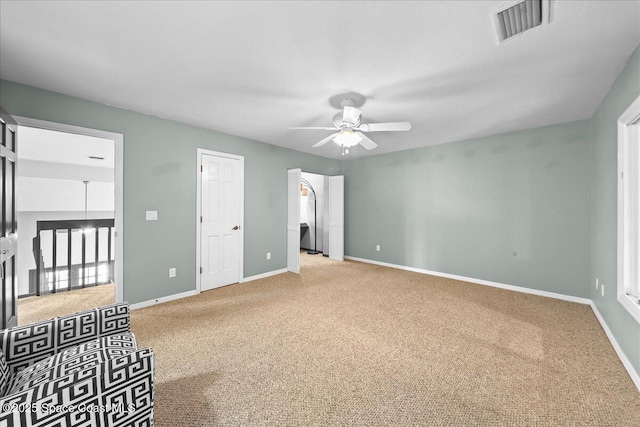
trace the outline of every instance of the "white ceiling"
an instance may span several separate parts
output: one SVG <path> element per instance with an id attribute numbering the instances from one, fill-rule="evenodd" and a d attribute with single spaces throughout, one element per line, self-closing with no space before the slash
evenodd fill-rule
<path id="1" fill-rule="evenodd" d="M 369 134 L 380 146 L 369 153 L 358 146 L 349 157 L 384 153 L 591 117 L 640 40 L 640 1 L 551 1 L 551 22 L 499 45 L 491 14 L 513 2 L 506 1 L 350 2 L 247 2 L 1 2 L 0 7 L 0 78 L 209 128 L 326 157 L 341 158 L 339 148 L 333 143 L 317 149 L 310 148 L 328 132 L 289 130 L 295 126 L 329 126 L 336 109 L 328 103 L 331 96 L 354 91 L 367 97 L 362 109 L 364 122 L 411 121 L 414 128 L 409 132 Z"/>
<path id="2" fill-rule="evenodd" d="M 18 153 L 19 160 L 29 160 L 43 162 L 89 166 L 113 169 L 115 164 L 114 147 L 114 141 L 108 139 L 35 128 L 20 126 L 18 131 L 20 142 Z M 88 156 L 103 157 L 103 160 L 93 159 Z"/>

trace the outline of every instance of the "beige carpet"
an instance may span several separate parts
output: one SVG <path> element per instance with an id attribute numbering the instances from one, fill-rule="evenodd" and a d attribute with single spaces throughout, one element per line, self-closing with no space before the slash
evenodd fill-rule
<path id="1" fill-rule="evenodd" d="M 132 328 L 141 344 L 153 347 L 156 355 L 156 425 L 160 427 L 187 426 L 265 426 L 364 425 L 481 426 L 640 426 L 640 396 L 588 306 L 350 261 L 338 263 L 319 256 L 304 256 L 301 275 L 289 273 L 209 291 L 197 296 L 132 312 Z"/>
<path id="2" fill-rule="evenodd" d="M 59 316 L 78 312 L 109 304 L 113 304 L 114 300 L 114 284 L 107 284 L 94 287 L 88 287 L 84 289 L 79 289 L 67 292 L 62 292 L 40 296 L 27 297 L 18 299 L 18 325 L 22 325 Z"/>

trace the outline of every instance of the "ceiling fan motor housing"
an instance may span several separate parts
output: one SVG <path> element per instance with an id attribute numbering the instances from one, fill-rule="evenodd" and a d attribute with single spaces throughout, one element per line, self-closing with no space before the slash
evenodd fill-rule
<path id="1" fill-rule="evenodd" d="M 356 108 L 347 106 L 343 108 L 343 110 L 337 113 L 333 117 L 333 122 L 336 127 L 340 129 L 347 128 L 355 128 L 359 126 L 361 122 L 362 117 L 360 111 Z"/>

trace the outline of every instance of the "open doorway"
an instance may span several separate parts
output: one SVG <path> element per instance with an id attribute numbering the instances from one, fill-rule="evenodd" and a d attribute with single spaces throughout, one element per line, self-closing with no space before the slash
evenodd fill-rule
<path id="1" fill-rule="evenodd" d="M 287 244 L 287 270 L 300 274 L 301 258 L 302 253 L 306 260 L 308 256 L 324 258 L 323 255 L 333 260 L 342 261 L 344 257 L 344 176 L 327 176 L 313 173 L 303 172 L 299 169 L 290 169 L 288 173 Z"/>
<path id="2" fill-rule="evenodd" d="M 301 172 L 300 183 L 301 200 L 300 201 L 300 222 L 301 226 L 300 233 L 300 249 L 310 255 L 320 255 L 329 256 L 329 250 L 328 245 L 322 244 L 329 241 L 328 216 L 328 205 L 325 193 L 325 187 L 328 187 L 328 176 L 305 172 Z"/>
<path id="3" fill-rule="evenodd" d="M 21 145 L 17 155 L 16 200 L 18 222 L 20 226 L 17 263 L 18 275 L 18 325 L 88 309 L 122 300 L 122 242 L 120 230 L 122 221 L 122 135 L 17 117 Z"/>

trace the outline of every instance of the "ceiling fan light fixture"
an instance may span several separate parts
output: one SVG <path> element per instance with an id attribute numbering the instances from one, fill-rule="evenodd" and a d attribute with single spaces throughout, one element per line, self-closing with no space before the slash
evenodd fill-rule
<path id="1" fill-rule="evenodd" d="M 351 129 L 344 129 L 332 140 L 339 145 L 345 148 L 353 147 L 361 142 L 362 138 L 356 133 Z"/>

